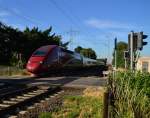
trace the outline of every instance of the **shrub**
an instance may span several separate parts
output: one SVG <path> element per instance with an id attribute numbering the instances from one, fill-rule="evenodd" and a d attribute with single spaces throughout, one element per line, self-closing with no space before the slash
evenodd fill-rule
<path id="1" fill-rule="evenodd" d="M 52 116 L 50 112 L 44 112 L 40 114 L 39 117 L 40 118 L 52 118 Z"/>
<path id="2" fill-rule="evenodd" d="M 150 116 L 150 78 L 150 74 L 148 73 L 134 72 L 136 73 L 128 72 L 117 72 L 117 73 L 114 79 L 113 76 L 110 76 L 109 81 L 109 87 L 112 93 L 111 96 L 112 94 L 111 108 L 111 117 L 120 118 L 149 118 Z"/>

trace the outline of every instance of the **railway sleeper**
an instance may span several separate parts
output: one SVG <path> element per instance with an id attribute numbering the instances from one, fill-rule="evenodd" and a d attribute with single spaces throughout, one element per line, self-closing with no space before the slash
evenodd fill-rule
<path id="1" fill-rule="evenodd" d="M 32 95 L 37 95 L 41 93 L 37 92 L 30 92 L 27 94 Z"/>
<path id="2" fill-rule="evenodd" d="M 18 115 L 19 118 L 30 118 L 29 112 L 27 111 L 20 111 Z"/>
<path id="3" fill-rule="evenodd" d="M 39 90 L 35 90 L 32 92 L 43 92 L 45 90 L 43 90 L 37 89 Z"/>
<path id="4" fill-rule="evenodd" d="M 39 103 L 35 103 L 32 107 L 27 108 L 27 110 L 30 114 L 30 118 L 38 117 L 39 113 L 44 112 L 50 112 L 54 110 L 54 106 L 55 107 L 59 105 L 59 107 L 62 103 L 62 99 L 58 98 L 60 97 L 60 94 L 61 96 L 63 92 L 58 92 L 58 93 L 54 95 L 50 95 L 50 96 L 45 98 L 45 99 L 40 101 Z"/>
<path id="5" fill-rule="evenodd" d="M 29 98 L 29 96 L 18 96 L 15 98 L 19 99 L 17 98 L 24 100 Z"/>
<path id="6" fill-rule="evenodd" d="M 24 99 L 18 98 L 10 98 L 10 100 L 19 102 L 24 101 Z"/>
<path id="7" fill-rule="evenodd" d="M 53 95 L 53 97 L 51 97 L 53 93 L 54 93 L 61 89 L 59 87 L 55 88 L 40 90 L 33 90 L 29 92 L 26 91 L 26 94 L 22 94 L 19 96 L 14 97 L 16 98 L 9 98 L 9 100 L 6 100 L 2 101 L 6 104 L 0 104 L 0 115 L 4 115 L 4 114 L 8 113 L 9 110 L 10 112 L 9 111 L 10 114 L 14 112 L 14 110 L 11 109 L 13 109 L 20 108 L 18 109 L 22 108 L 21 109 L 25 107 L 27 105 L 28 107 L 28 105 L 33 103 L 33 101 L 38 102 L 37 100 L 39 99 L 44 99 L 44 100 L 45 101 L 41 100 L 40 103 L 34 104 L 34 105 L 31 109 L 31 107 L 28 109 L 26 110 L 32 111 L 34 106 L 35 115 L 34 113 L 34 116 L 39 116 L 37 115 L 43 111 L 44 113 L 45 109 L 47 111 L 51 111 L 56 104 L 55 102 L 59 92 L 58 93 Z M 44 97 L 46 97 L 46 101 L 44 98 Z M 15 111 L 15 113 L 18 113 L 18 110 L 17 112 Z"/>
<path id="8" fill-rule="evenodd" d="M 9 118 L 18 118 L 18 116 L 14 115 L 10 116 L 7 117 Z"/>
<path id="9" fill-rule="evenodd" d="M 23 97 L 32 97 L 36 95 L 32 95 L 27 93 L 28 94 L 23 94 Z"/>
<path id="10" fill-rule="evenodd" d="M 12 101 L 4 100 L 3 103 L 6 104 L 16 104 L 17 102 L 16 101 Z"/>
<path id="11" fill-rule="evenodd" d="M 0 108 L 5 108 L 10 106 L 11 105 L 5 104 L 0 104 Z"/>

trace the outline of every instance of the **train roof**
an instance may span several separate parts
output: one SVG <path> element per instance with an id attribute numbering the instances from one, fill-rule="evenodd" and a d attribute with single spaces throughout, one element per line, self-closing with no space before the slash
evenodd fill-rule
<path id="1" fill-rule="evenodd" d="M 43 46 L 37 49 L 37 50 L 48 51 L 53 48 L 57 47 L 57 45 L 45 45 L 47 46 Z"/>

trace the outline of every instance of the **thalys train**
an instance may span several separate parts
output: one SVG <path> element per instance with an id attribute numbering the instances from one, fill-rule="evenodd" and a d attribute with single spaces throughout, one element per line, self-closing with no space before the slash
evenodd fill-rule
<path id="1" fill-rule="evenodd" d="M 87 66 L 96 65 L 98 64 L 96 60 L 88 58 L 87 58 L 83 56 L 78 53 L 68 50 L 65 49 L 59 46 L 55 45 L 45 45 L 47 46 L 43 46 L 34 51 L 32 55 L 28 61 L 26 68 L 30 73 L 37 74 L 49 71 L 51 69 L 67 67 L 76 67 Z"/>

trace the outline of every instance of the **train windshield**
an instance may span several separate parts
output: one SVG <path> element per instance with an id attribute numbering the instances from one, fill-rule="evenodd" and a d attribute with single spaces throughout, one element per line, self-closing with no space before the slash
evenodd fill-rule
<path id="1" fill-rule="evenodd" d="M 38 50 L 34 52 L 33 55 L 34 56 L 44 56 L 48 53 L 46 51 Z"/>

